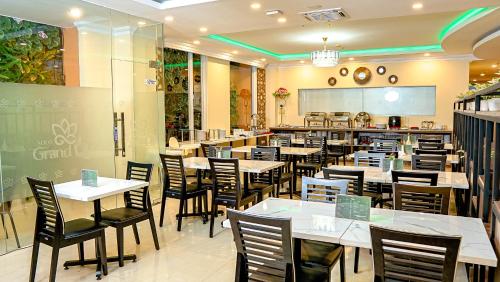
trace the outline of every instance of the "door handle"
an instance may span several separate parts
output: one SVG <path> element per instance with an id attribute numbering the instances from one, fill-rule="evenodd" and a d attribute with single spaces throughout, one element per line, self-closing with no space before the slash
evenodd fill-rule
<path id="1" fill-rule="evenodd" d="M 114 125 L 113 129 L 115 154 L 115 156 L 119 156 L 120 151 L 121 152 L 121 156 L 124 157 L 126 156 L 125 143 L 125 123 L 124 112 L 121 112 L 119 118 L 117 112 L 114 112 L 113 117 L 114 115 Z M 121 144 L 121 148 L 119 145 L 119 133 L 118 122 L 120 122 Z"/>

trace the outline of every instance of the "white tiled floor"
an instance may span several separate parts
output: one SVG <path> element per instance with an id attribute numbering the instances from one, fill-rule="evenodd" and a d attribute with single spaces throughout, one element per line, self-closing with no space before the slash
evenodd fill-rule
<path id="1" fill-rule="evenodd" d="M 236 254 L 231 231 L 220 228 L 220 223 L 225 217 L 217 217 L 216 232 L 215 238 L 209 239 L 209 224 L 203 224 L 200 218 L 184 219 L 181 233 L 176 231 L 175 214 L 178 208 L 178 200 L 169 200 L 167 204 L 168 209 L 163 228 L 157 227 L 160 244 L 160 250 L 156 251 L 153 244 L 149 225 L 146 221 L 138 225 L 142 245 L 136 245 L 130 227 L 125 234 L 125 247 L 126 253 L 136 253 L 138 257 L 137 262 L 126 262 L 124 267 L 119 268 L 117 263 L 109 263 L 109 275 L 104 277 L 102 281 L 234 281 L 235 258 Z M 0 281 L 27 281 L 29 276 L 31 252 L 31 246 L 0 257 Z M 71 246 L 62 250 L 59 259 L 57 281 L 95 281 L 94 267 L 72 267 L 66 271 L 62 266 L 63 261 L 77 258 L 77 246 Z M 347 247 L 347 281 L 372 281 L 372 266 L 371 257 L 366 249 L 361 251 L 360 269 L 358 274 L 353 274 L 353 249 Z M 42 245 L 40 252 L 36 281 L 47 281 L 49 272 L 51 248 Z M 108 227 L 106 236 L 108 255 L 116 255 L 116 240 L 114 229 Z M 86 257 L 93 256 L 93 242 L 87 242 L 86 247 Z M 337 265 L 332 273 L 333 281 L 339 281 L 339 269 Z M 155 205 L 154 209 L 157 226 L 159 222 L 159 205 Z M 66 202 L 63 211 L 71 212 Z"/>

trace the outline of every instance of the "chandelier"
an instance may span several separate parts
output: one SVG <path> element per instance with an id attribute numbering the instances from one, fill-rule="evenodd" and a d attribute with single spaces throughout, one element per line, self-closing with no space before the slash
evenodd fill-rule
<path id="1" fill-rule="evenodd" d="M 340 52 L 333 50 L 327 50 L 326 43 L 328 39 L 327 37 L 323 37 L 323 50 L 313 51 L 311 54 L 311 58 L 312 62 L 315 66 L 322 67 L 333 67 L 339 64 Z"/>

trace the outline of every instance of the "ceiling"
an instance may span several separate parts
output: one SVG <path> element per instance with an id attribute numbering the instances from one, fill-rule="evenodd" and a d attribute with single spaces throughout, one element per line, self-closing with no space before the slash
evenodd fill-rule
<path id="1" fill-rule="evenodd" d="M 495 74 L 500 72 L 500 58 L 497 60 L 479 60 L 471 62 L 469 68 L 469 81 L 475 83 L 479 83 L 486 82 L 490 80 L 495 77 L 500 76 L 497 74 Z M 481 76 L 482 73 L 485 76 Z"/>

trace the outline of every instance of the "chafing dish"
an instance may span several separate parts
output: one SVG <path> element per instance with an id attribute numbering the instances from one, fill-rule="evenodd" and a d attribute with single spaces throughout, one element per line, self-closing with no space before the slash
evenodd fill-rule
<path id="1" fill-rule="evenodd" d="M 338 128 L 350 128 L 352 125 L 352 121 L 350 117 L 350 113 L 348 112 L 330 112 L 327 117 L 328 125 L 329 127 Z"/>
<path id="2" fill-rule="evenodd" d="M 320 127 L 326 127 L 327 118 L 327 114 L 324 112 L 308 112 L 305 114 L 304 121 L 304 127 L 315 127 L 313 126 Z"/>

